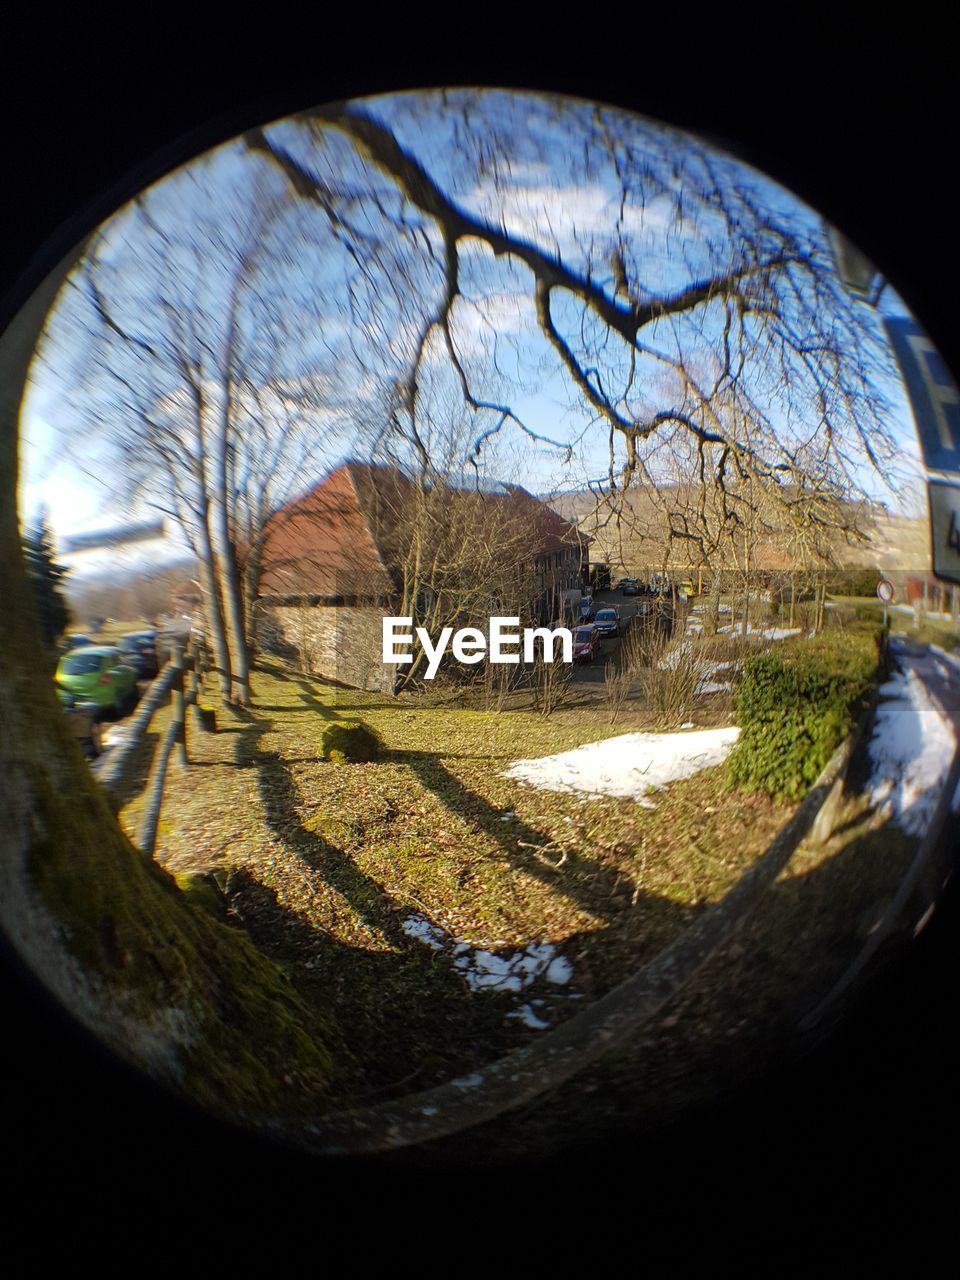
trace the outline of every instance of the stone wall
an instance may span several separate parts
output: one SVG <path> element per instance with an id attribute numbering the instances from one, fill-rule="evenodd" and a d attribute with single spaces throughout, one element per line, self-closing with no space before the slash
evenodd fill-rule
<path id="1" fill-rule="evenodd" d="M 258 640 L 262 648 L 297 664 L 304 672 L 328 678 L 357 689 L 389 692 L 395 669 L 382 663 L 382 620 L 386 612 L 378 607 L 319 604 L 266 605 L 261 611 L 258 627 Z"/>

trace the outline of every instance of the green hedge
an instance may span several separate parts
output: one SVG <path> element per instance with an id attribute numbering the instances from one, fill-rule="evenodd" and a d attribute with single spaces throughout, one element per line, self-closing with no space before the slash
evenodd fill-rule
<path id="1" fill-rule="evenodd" d="M 876 598 L 876 589 L 883 576 L 875 569 L 863 568 L 865 569 L 833 571 L 826 573 L 826 588 L 830 594 L 843 596 Z"/>
<path id="2" fill-rule="evenodd" d="M 727 760 L 728 783 L 747 789 L 763 789 L 779 800 L 797 801 L 806 794 L 841 741 L 849 732 L 884 666 L 883 636 L 878 623 L 856 623 L 842 631 L 823 632 L 808 640 L 800 636 L 747 659 L 735 703 L 735 718 L 741 729 L 739 741 Z"/>
<path id="3" fill-rule="evenodd" d="M 338 721 L 327 724 L 324 728 L 321 740 L 321 753 L 323 758 L 334 763 L 343 763 L 366 762 L 374 760 L 382 748 L 382 742 L 374 729 L 360 721 Z"/>

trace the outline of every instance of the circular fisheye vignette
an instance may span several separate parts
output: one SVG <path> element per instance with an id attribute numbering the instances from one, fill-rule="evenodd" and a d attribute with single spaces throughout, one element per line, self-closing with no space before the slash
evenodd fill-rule
<path id="1" fill-rule="evenodd" d="M 879 543 L 888 516 L 877 496 L 904 484 L 904 395 L 875 278 L 852 287 L 842 241 L 780 187 L 693 139 L 610 107 L 498 91 L 398 95 L 316 109 L 244 135 L 156 183 L 90 235 L 64 289 L 51 279 L 13 326 L 10 387 L 41 338 L 22 417 L 27 449 L 20 496 L 49 506 L 26 535 L 39 630 L 59 594 L 52 548 L 75 557 L 70 577 L 88 580 L 81 616 L 52 636 L 19 710 L 34 735 L 19 812 L 33 834 L 13 849 L 8 933 L 37 973 L 104 1042 L 213 1112 L 341 1150 L 419 1142 L 525 1106 L 513 1140 L 539 1142 L 591 1093 L 643 1112 L 669 1101 L 679 1035 L 697 1046 L 681 1088 L 703 1090 L 734 1030 L 749 1051 L 781 1032 L 772 1009 L 822 1000 L 846 981 L 843 973 L 796 974 L 781 942 L 815 901 L 860 895 L 888 933 L 901 925 L 876 903 L 897 904 L 944 777 L 919 752 L 890 755 L 883 726 L 919 710 L 905 691 L 932 677 L 929 650 L 888 638 L 869 602 L 879 576 L 869 562 L 836 563 L 842 546 Z M 31 475 L 30 454 L 52 449 L 52 417 L 74 436 L 59 477 Z M 508 618 L 541 643 L 489 661 L 492 618 Z M 10 582 L 23 607 L 9 652 L 41 653 L 25 584 Z M 384 662 L 386 618 L 410 619 L 410 662 Z M 630 1040 L 651 1023 L 659 1029 L 656 1062 L 639 1073 Z M 867 709 L 893 655 L 904 688 Z M 845 787 L 858 728 L 869 784 Z M 108 501 L 80 479 L 84 462 L 112 479 Z M 752 966 L 753 1023 L 731 992 Z M 869 841 L 881 841 L 884 875 L 861 874 Z M 59 482 L 74 526 L 61 534 L 53 504 Z M 114 583 L 97 582 L 97 554 L 122 565 Z M 726 942 L 749 909 L 754 945 Z M 818 910 L 817 952 L 841 916 Z M 929 731 L 947 759 L 951 728 L 946 717 Z M 562 1084 L 567 1094 L 546 1114 L 535 1100 Z M 158 742 L 148 767 L 136 756 L 147 735 Z M 787 705 L 797 713 L 771 732 L 771 714 Z"/>

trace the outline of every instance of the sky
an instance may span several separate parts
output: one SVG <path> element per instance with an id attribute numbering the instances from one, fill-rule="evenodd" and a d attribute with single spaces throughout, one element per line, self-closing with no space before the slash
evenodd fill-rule
<path id="1" fill-rule="evenodd" d="M 378 174 L 372 184 L 386 212 L 350 193 L 371 188 L 371 176 L 339 135 L 321 150 L 301 124 L 283 121 L 271 127 L 270 138 L 345 193 L 340 212 L 360 241 L 389 258 L 390 278 L 366 281 L 349 256 L 317 233 L 316 212 L 302 202 L 283 206 L 276 169 L 233 142 L 191 163 L 148 190 L 149 217 L 176 242 L 166 258 L 153 250 L 139 210 L 123 209 L 104 231 L 99 268 L 118 316 L 128 329 L 150 336 L 161 312 L 201 297 L 219 335 L 231 280 L 221 265 L 247 249 L 255 262 L 249 300 L 239 310 L 240 341 L 254 365 L 265 348 L 288 386 L 306 384 L 310 370 L 325 358 L 332 372 L 317 392 L 329 424 L 327 449 L 303 468 L 301 492 L 351 451 L 352 421 L 375 416 L 385 374 L 401 369 L 420 321 L 421 299 L 433 296 L 439 285 L 439 235 L 423 219 L 395 249 L 385 235 L 397 201 L 394 187 Z M 479 116 L 466 94 L 425 115 L 422 97 L 399 94 L 369 103 L 461 205 L 562 256 L 574 268 L 596 272 L 609 266 L 609 244 L 619 242 L 632 280 L 649 293 L 666 292 L 696 275 L 724 228 L 708 208 L 695 224 L 684 207 L 684 173 L 702 180 L 704 164 L 717 166 L 778 215 L 812 226 L 815 216 L 781 188 L 719 153 L 685 160 L 684 135 L 662 127 L 631 126 L 616 157 L 623 185 L 613 181 L 610 156 L 565 144 L 550 100 L 495 92 L 484 97 Z M 119 456 L 114 442 L 132 403 L 102 371 L 84 330 L 85 295 L 75 282 L 66 284 L 55 305 L 41 357 L 35 360 L 21 415 L 21 520 L 29 523 L 44 506 L 56 537 L 157 517 L 148 497 L 134 502 L 124 495 L 124 480 L 139 463 Z M 487 477 L 521 481 L 535 493 L 569 489 L 605 473 L 609 460 L 607 432 L 578 404 L 536 324 L 522 269 L 500 261 L 476 241 L 465 244 L 461 257 L 463 296 L 455 309 L 455 340 L 476 385 L 498 390 L 533 431 L 551 439 L 577 442 L 574 465 L 563 465 L 558 451 L 532 445 L 517 432 L 488 451 Z M 60 556 L 79 575 L 126 562 L 131 568 L 183 558 L 188 546 L 169 519 L 165 539 L 109 551 Z M 899 378 L 882 379 L 902 466 L 920 475 L 915 430 Z M 424 382 L 442 407 L 453 379 L 440 346 L 424 363 Z M 223 254 L 197 255 L 178 246 L 178 228 L 219 240 Z M 127 353 L 115 369 L 139 390 L 142 365 Z M 901 300 L 888 287 L 881 297 L 881 313 L 905 314 Z M 603 377 L 620 377 L 623 356 L 604 352 Z M 573 334 L 580 318 L 561 300 L 555 316 Z M 658 323 L 656 341 L 668 346 L 675 338 Z M 496 379 L 488 371 L 491 347 L 496 351 Z M 466 151 L 480 157 L 475 164 L 457 162 Z M 645 164 L 657 180 L 635 178 Z M 419 256 L 403 255 L 415 243 Z"/>

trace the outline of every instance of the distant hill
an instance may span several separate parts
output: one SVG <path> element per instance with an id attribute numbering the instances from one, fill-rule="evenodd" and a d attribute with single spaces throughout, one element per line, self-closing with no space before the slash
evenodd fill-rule
<path id="1" fill-rule="evenodd" d="M 121 563 L 108 570 L 81 576 L 68 573 L 64 583 L 66 596 L 75 621 L 86 624 L 86 620 L 98 617 L 129 619 L 154 617 L 162 613 L 182 611 L 183 607 L 176 590 L 196 577 L 198 571 L 194 559 L 179 558 L 152 566 L 141 561 L 130 564 Z"/>
<path id="2" fill-rule="evenodd" d="M 593 539 L 590 560 L 609 563 L 615 571 L 638 572 L 664 563 L 666 547 L 662 514 L 650 493 L 637 489 L 623 497 L 624 518 L 619 519 L 589 490 L 579 489 L 544 498 L 555 511 L 574 522 Z M 887 575 L 924 574 L 932 572 L 929 518 L 894 515 L 878 507 L 852 503 L 849 509 L 851 520 L 867 540 L 860 542 L 838 539 L 835 550 L 838 568 L 877 568 Z M 756 544 L 754 564 L 757 569 L 787 569 L 792 567 L 790 559 L 773 539 L 760 538 Z M 683 542 L 675 540 L 665 563 L 675 569 L 694 567 L 698 561 L 694 547 L 685 555 Z M 658 491 L 673 509 L 682 509 L 689 492 L 678 486 Z"/>

